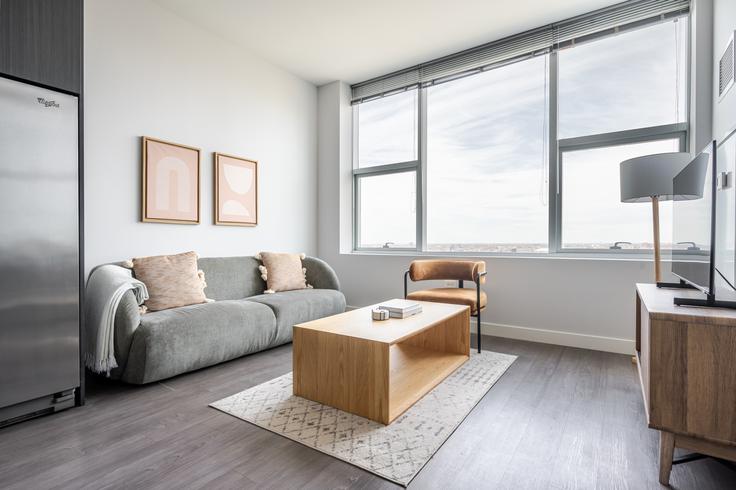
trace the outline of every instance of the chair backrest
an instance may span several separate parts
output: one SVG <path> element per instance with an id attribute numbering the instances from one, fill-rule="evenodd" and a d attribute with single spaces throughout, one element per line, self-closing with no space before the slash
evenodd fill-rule
<path id="1" fill-rule="evenodd" d="M 409 270 L 409 275 L 412 281 L 433 280 L 464 280 L 475 281 L 480 277 L 480 282 L 485 284 L 485 276 L 478 276 L 481 272 L 485 272 L 486 268 L 485 262 L 481 261 L 455 260 L 435 260 L 418 260 L 412 261 Z"/>

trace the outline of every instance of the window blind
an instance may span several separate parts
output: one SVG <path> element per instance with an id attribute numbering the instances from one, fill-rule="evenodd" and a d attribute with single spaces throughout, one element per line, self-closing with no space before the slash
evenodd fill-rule
<path id="1" fill-rule="evenodd" d="M 685 14 L 689 11 L 690 0 L 631 0 L 625 2 L 508 37 L 389 74 L 352 85 L 352 103 L 354 104 L 414 88 L 433 85 L 494 68 L 501 65 L 544 54 L 596 38 L 653 23 L 661 22 Z"/>

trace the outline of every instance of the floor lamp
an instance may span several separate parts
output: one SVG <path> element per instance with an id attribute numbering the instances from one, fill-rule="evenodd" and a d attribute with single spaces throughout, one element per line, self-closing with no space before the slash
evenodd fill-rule
<path id="1" fill-rule="evenodd" d="M 626 203 L 651 201 L 652 205 L 655 280 L 658 285 L 662 284 L 661 277 L 659 216 L 659 201 L 673 200 L 673 179 L 690 161 L 692 157 L 689 153 L 681 152 L 671 152 L 641 156 L 623 161 L 620 165 L 620 185 L 621 201 Z"/>

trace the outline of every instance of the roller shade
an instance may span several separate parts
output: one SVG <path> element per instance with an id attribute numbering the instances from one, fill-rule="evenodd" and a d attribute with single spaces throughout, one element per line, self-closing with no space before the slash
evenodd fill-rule
<path id="1" fill-rule="evenodd" d="M 560 49 L 593 39 L 649 24 L 661 22 L 688 13 L 691 0 L 633 0 L 619 4 L 489 43 L 376 78 L 352 85 L 352 104 L 414 88 L 436 84 L 494 68 L 500 65 L 548 53 L 554 49 Z"/>

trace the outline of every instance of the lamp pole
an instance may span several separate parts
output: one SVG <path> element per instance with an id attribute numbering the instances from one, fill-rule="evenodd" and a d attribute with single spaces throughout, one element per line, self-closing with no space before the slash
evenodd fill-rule
<path id="1" fill-rule="evenodd" d="M 655 283 L 661 283 L 660 243 L 659 216 L 659 197 L 655 195 L 656 196 L 651 196 L 652 205 L 653 227 L 653 233 L 654 243 L 653 241 L 654 255 Z"/>

